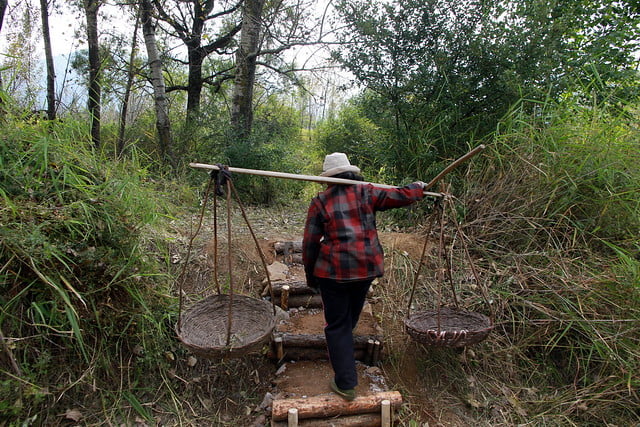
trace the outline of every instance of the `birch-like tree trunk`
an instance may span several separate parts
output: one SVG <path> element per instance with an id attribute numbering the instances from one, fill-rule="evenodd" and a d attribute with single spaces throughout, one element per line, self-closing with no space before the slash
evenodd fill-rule
<path id="1" fill-rule="evenodd" d="M 0 32 L 1 32 L 4 19 L 4 17 L 8 4 L 8 0 L 0 0 Z M 4 87 L 2 77 L 2 73 L 0 73 L 0 89 L 1 91 Z M 0 104 L 2 104 L 2 99 L 0 99 Z M 0 115 L 2 112 L 2 110 L 0 110 Z"/>
<path id="2" fill-rule="evenodd" d="M 162 67 L 162 63 L 157 48 L 154 24 L 152 20 L 152 3 L 148 0 L 141 0 L 141 13 L 144 37 L 151 74 L 151 81 L 154 92 L 154 103 L 156 115 L 156 126 L 158 134 L 159 147 L 161 156 L 164 161 L 168 161 L 172 167 L 176 167 L 176 160 L 174 157 L 172 149 L 171 130 L 170 120 L 168 112 L 168 101 Z"/>
<path id="3" fill-rule="evenodd" d="M 49 120 L 55 120 L 56 116 L 55 78 L 55 70 L 53 58 L 50 33 L 48 4 L 47 0 L 40 0 L 41 12 L 42 28 L 44 45 L 46 64 L 47 75 L 46 79 L 47 83 L 47 116 Z"/>
<path id="4" fill-rule="evenodd" d="M 246 137 L 251 133 L 253 118 L 253 108 L 252 108 L 257 56 L 259 51 L 262 16 L 265 0 L 244 0 L 241 39 L 236 55 L 236 65 L 232 106 L 231 117 L 231 123 L 240 138 Z"/>
<path id="5" fill-rule="evenodd" d="M 96 148 L 100 148 L 101 98 L 101 67 L 99 51 L 98 28 L 98 10 L 100 5 L 99 0 L 84 0 L 84 5 L 87 23 L 87 37 L 89 64 L 89 91 L 88 108 L 91 119 L 91 136 L 93 144 Z"/>

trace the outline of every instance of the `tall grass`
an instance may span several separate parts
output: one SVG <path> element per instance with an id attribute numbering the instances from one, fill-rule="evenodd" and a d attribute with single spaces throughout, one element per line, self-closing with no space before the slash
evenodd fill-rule
<path id="1" fill-rule="evenodd" d="M 116 403 L 108 396 L 120 387 L 111 381 L 123 373 L 122 360 L 131 359 L 133 345 L 146 345 L 147 358 L 135 363 L 153 366 L 162 361 L 158 340 L 148 338 L 166 334 L 171 300 L 165 297 L 167 281 L 153 253 L 158 251 L 149 236 L 154 226 L 167 212 L 158 198 L 146 170 L 133 155 L 126 161 L 112 161 L 91 150 L 88 143 L 83 142 L 81 125 L 76 122 L 31 124 L 7 118 L 1 125 L 0 146 L 0 325 L 8 346 L 2 354 L 10 363 L 0 365 L 2 377 L 0 384 L 0 421 L 53 423 L 63 410 L 55 405 L 66 397 L 79 403 L 89 394 L 102 394 L 106 405 Z M 132 395 L 128 402 L 136 409 Z"/>
<path id="2" fill-rule="evenodd" d="M 638 388 L 640 384 L 640 247 L 637 242 L 640 231 L 640 133 L 636 121 L 626 114 L 614 115 L 596 105 L 583 106 L 569 103 L 560 105 L 542 104 L 533 105 L 522 102 L 506 119 L 483 161 L 477 161 L 468 176 L 470 184 L 465 195 L 466 221 L 486 277 L 490 277 L 498 315 L 498 331 L 503 337 L 520 375 L 511 385 L 536 391 L 516 395 L 523 407 L 515 422 L 590 424 L 626 424 L 640 421 Z M 502 372 L 495 370 L 496 379 L 505 380 Z"/>

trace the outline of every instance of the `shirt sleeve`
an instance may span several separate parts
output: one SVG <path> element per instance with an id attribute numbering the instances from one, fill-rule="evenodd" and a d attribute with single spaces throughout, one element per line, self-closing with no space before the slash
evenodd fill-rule
<path id="1" fill-rule="evenodd" d="M 308 286 L 315 287 L 315 278 L 313 274 L 315 265 L 320 251 L 320 242 L 324 231 L 323 218 L 314 198 L 309 207 L 304 230 L 302 248 L 302 255 L 304 268 Z"/>
<path id="2" fill-rule="evenodd" d="M 382 188 L 371 185 L 371 189 L 372 199 L 375 209 L 380 211 L 409 205 L 424 198 L 424 192 L 420 183 L 414 182 L 403 187 L 391 188 Z"/>

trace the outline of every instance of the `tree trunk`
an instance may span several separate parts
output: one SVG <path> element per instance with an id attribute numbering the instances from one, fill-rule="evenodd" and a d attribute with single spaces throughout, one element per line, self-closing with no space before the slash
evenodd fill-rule
<path id="1" fill-rule="evenodd" d="M 47 73 L 47 116 L 49 120 L 55 120 L 56 116 L 55 80 L 55 69 L 53 59 L 49 26 L 49 20 L 47 0 L 40 0 L 42 25 Z"/>
<path id="2" fill-rule="evenodd" d="M 187 43 L 189 64 L 188 73 L 187 104 L 186 119 L 188 123 L 192 123 L 199 117 L 201 94 L 203 86 L 202 70 L 202 66 L 204 58 L 204 54 L 200 46 L 194 42 L 193 44 Z"/>
<path id="3" fill-rule="evenodd" d="M 101 94 L 101 66 L 99 52 L 98 27 L 98 18 L 99 0 L 84 0 L 84 4 L 87 23 L 87 36 L 89 63 L 89 91 L 88 108 L 91 119 L 91 137 L 93 143 L 96 148 L 100 147 Z"/>
<path id="4" fill-rule="evenodd" d="M 125 87 L 125 91 L 121 110 L 118 138 L 116 149 L 118 157 L 122 155 L 124 151 L 125 139 L 126 121 L 130 96 L 135 74 L 134 64 L 137 48 L 137 39 L 140 20 L 140 10 L 136 13 L 136 17 L 133 34 L 131 45 L 131 50 L 128 67 L 127 79 Z"/>
<path id="5" fill-rule="evenodd" d="M 0 32 L 1 32 L 4 19 L 4 17 L 8 4 L 8 0 L 0 0 Z M 3 90 L 4 88 L 2 77 L 2 73 L 0 71 L 0 90 Z M 4 109 L 0 107 L 0 115 L 3 115 L 4 111 Z M 1 106 L 3 102 L 1 97 L 0 100 L 0 106 Z"/>
<path id="6" fill-rule="evenodd" d="M 144 37 L 151 74 L 151 81 L 154 92 L 154 103 L 156 115 L 156 125 L 158 136 L 160 154 L 163 161 L 167 161 L 172 167 L 176 168 L 176 160 L 174 157 L 172 149 L 171 128 L 170 120 L 168 112 L 168 99 L 166 93 L 165 81 L 162 72 L 162 63 L 157 48 L 154 25 L 152 21 L 152 6 L 150 0 L 141 0 L 141 10 Z"/>
<path id="7" fill-rule="evenodd" d="M 253 114 L 252 104 L 256 67 L 256 61 L 259 48 L 262 11 L 266 0 L 244 0 L 241 40 L 236 55 L 236 67 L 232 108 L 231 124 L 240 138 L 246 138 L 250 133 L 252 128 Z"/>

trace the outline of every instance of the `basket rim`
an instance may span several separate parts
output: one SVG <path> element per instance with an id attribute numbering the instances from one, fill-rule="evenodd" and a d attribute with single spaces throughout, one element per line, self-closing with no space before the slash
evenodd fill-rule
<path id="1" fill-rule="evenodd" d="M 417 321 L 432 318 L 441 317 L 440 322 L 450 320 L 452 315 L 469 319 L 473 319 L 479 327 L 471 330 L 465 329 L 468 333 L 478 332 L 486 330 L 490 330 L 494 327 L 493 322 L 490 317 L 482 313 L 466 310 L 458 309 L 454 309 L 447 307 L 443 307 L 439 309 L 418 311 L 405 318 L 404 323 L 406 327 L 419 331 L 432 331 L 432 330 L 440 332 L 443 328 L 431 328 L 427 329 L 421 328 L 416 325 Z M 447 328 L 447 332 L 456 330 L 452 328 Z"/>

